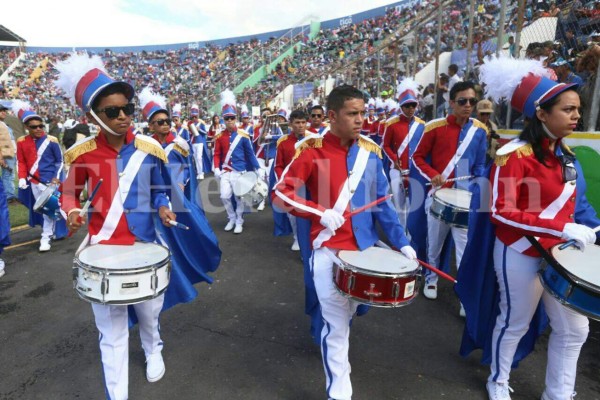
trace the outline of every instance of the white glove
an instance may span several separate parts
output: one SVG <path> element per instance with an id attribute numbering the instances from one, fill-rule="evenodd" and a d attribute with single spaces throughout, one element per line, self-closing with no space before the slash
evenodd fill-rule
<path id="1" fill-rule="evenodd" d="M 215 178 L 219 179 L 221 177 L 222 173 L 223 172 L 219 169 L 217 168 L 215 169 L 214 170 L 214 174 Z"/>
<path id="2" fill-rule="evenodd" d="M 585 249 L 586 244 L 591 244 L 595 243 L 596 239 L 596 235 L 593 229 L 581 224 L 573 223 L 567 223 L 564 227 L 562 234 L 562 238 L 566 240 L 570 240 L 571 239 L 576 241 L 578 246 L 581 250 Z"/>
<path id="3" fill-rule="evenodd" d="M 409 259 L 412 260 L 416 260 L 417 258 L 417 254 L 415 250 L 409 245 L 405 245 L 407 246 L 404 246 L 400 249 L 401 253 Z"/>
<path id="4" fill-rule="evenodd" d="M 18 185 L 19 189 L 24 189 L 28 188 L 28 186 L 27 182 L 25 178 L 20 178 L 18 182 Z"/>
<path id="5" fill-rule="evenodd" d="M 340 228 L 344 223 L 345 219 L 343 215 L 332 209 L 328 209 L 324 211 L 324 212 L 320 220 L 321 225 L 333 232 Z"/>

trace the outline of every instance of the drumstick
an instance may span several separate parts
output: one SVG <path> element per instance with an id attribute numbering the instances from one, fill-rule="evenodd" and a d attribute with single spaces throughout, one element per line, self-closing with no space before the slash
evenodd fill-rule
<path id="1" fill-rule="evenodd" d="M 385 201 L 389 199 L 393 196 L 392 194 L 388 194 L 388 195 L 382 197 L 374 201 L 356 209 L 353 211 L 344 214 L 344 218 L 349 218 L 358 214 Z"/>
<path id="2" fill-rule="evenodd" d="M 448 179 L 443 183 L 452 182 L 466 180 L 473 178 L 472 174 L 468 176 L 464 176 L 453 178 Z M 427 182 L 426 185 L 427 186 L 431 186 L 432 184 L 431 182 Z"/>
<path id="3" fill-rule="evenodd" d="M 568 241 L 559 246 L 559 250 L 564 250 L 564 249 L 573 245 L 575 245 L 576 241 L 577 240 L 572 239 Z M 598 233 L 600 230 L 600 225 L 593 229 L 594 233 Z"/>
<path id="4" fill-rule="evenodd" d="M 189 227 L 181 223 L 174 220 L 169 220 L 168 223 L 173 226 L 178 228 L 180 229 L 187 230 L 191 229 Z"/>
<path id="5" fill-rule="evenodd" d="M 416 261 L 424 267 L 431 270 L 439 275 L 443 278 L 448 280 L 456 284 L 457 280 L 448 274 L 420 260 L 416 259 Z"/>
<path id="6" fill-rule="evenodd" d="M 80 223 L 82 223 L 82 219 L 85 215 L 87 212 L 91 204 L 99 189 L 99 188 L 103 181 L 102 177 L 97 183 L 93 189 L 91 194 L 80 211 L 77 220 Z M 73 231 L 69 231 L 68 236 L 68 237 L 72 237 Z"/>

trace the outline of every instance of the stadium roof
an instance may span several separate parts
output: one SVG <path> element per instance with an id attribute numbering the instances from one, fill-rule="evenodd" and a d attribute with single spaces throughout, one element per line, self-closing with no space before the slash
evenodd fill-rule
<path id="1" fill-rule="evenodd" d="M 26 42 L 26 40 L 16 34 L 7 28 L 2 25 L 0 25 L 0 41 L 11 42 Z"/>

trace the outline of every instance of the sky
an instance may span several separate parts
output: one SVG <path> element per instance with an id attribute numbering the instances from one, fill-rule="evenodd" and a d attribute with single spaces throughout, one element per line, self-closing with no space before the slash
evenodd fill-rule
<path id="1" fill-rule="evenodd" d="M 393 3 L 391 0 L 221 0 L 104 0 L 100 1 L 80 0 L 32 0 L 24 4 L 19 1 L 4 0 L 0 12 L 0 23 L 27 41 L 28 46 L 68 47 L 75 46 L 123 46 L 179 43 L 210 40 L 262 33 L 303 25 L 313 20 L 325 21 Z"/>

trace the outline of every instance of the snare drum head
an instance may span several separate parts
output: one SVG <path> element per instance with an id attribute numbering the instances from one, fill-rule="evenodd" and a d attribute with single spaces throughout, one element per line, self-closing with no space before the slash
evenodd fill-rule
<path id="1" fill-rule="evenodd" d="M 90 266 L 105 269 L 135 269 L 142 268 L 164 263 L 169 257 L 169 253 L 168 249 L 160 245 L 153 243 L 147 243 L 137 242 L 132 245 L 112 245 L 102 244 L 92 245 L 85 248 L 77 255 L 78 260 L 84 264 Z"/>
<path id="2" fill-rule="evenodd" d="M 242 196 L 246 194 L 252 190 L 256 183 L 258 179 L 258 175 L 253 171 L 249 171 L 239 176 L 235 182 L 233 182 L 232 187 L 233 191 L 236 196 Z"/>
<path id="3" fill-rule="evenodd" d="M 438 198 L 445 203 L 458 207 L 458 208 L 469 209 L 472 195 L 471 192 L 465 190 L 452 188 L 443 188 L 434 192 L 434 197 Z"/>
<path id="4" fill-rule="evenodd" d="M 578 278 L 591 284 L 600 287 L 600 268 L 598 268 L 598 260 L 600 260 L 600 246 L 594 245 L 586 245 L 585 251 L 581 251 L 575 247 L 571 246 L 563 250 L 559 250 L 560 244 L 551 248 L 551 255 L 557 260 L 560 265 L 570 273 Z"/>
<path id="5" fill-rule="evenodd" d="M 343 250 L 338 253 L 338 257 L 344 262 L 348 264 L 364 270 L 387 274 L 400 274 L 413 272 L 418 268 L 418 264 L 415 260 L 410 260 L 400 253 L 392 250 L 378 247 L 371 247 L 361 251 L 353 251 Z"/>
<path id="6" fill-rule="evenodd" d="M 54 192 L 56 191 L 56 187 L 53 185 L 49 185 L 39 196 L 35 202 L 33 208 L 34 210 L 38 210 L 44 206 L 47 202 L 49 198 L 53 196 Z"/>

